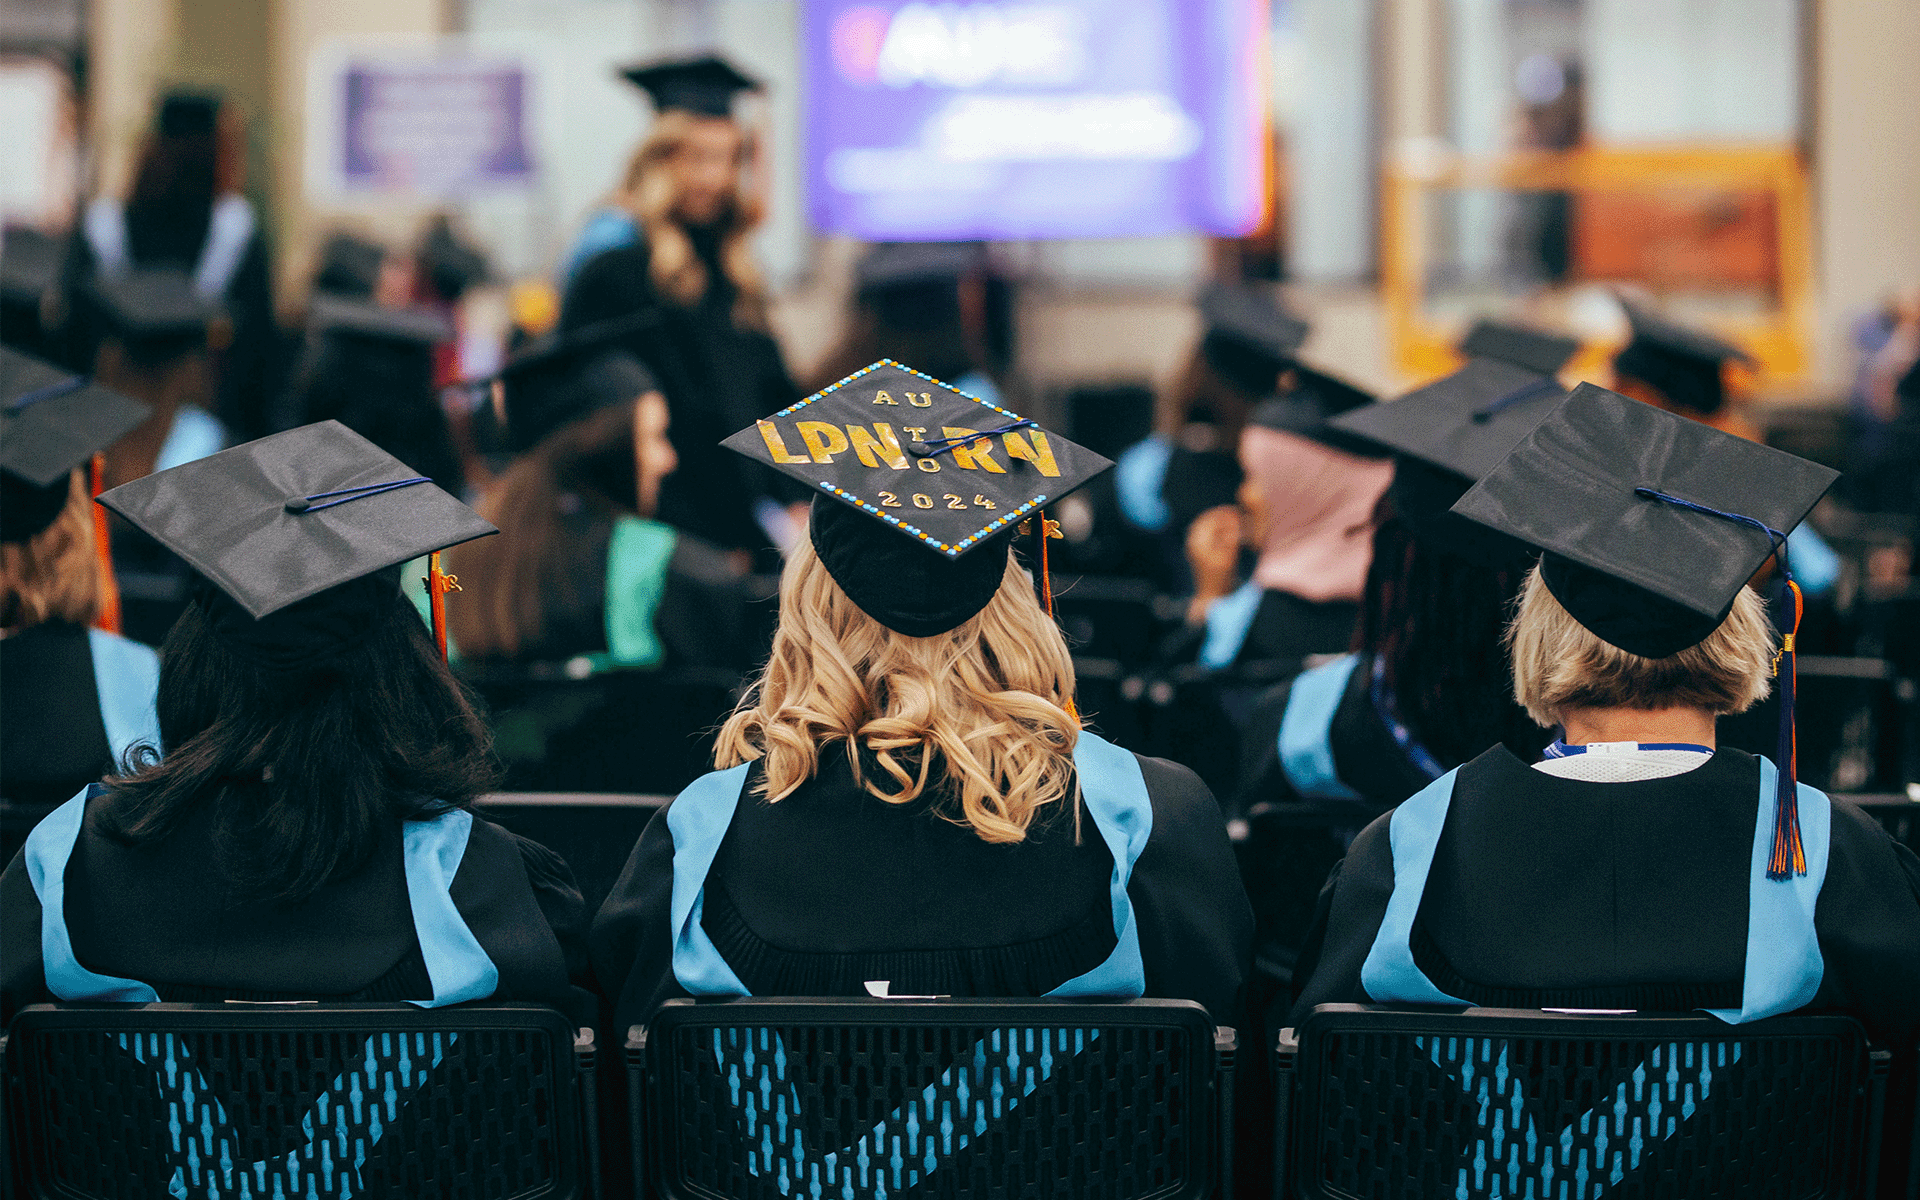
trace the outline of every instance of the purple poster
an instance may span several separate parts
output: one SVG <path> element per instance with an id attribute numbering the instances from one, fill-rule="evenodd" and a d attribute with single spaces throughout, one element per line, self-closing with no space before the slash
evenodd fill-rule
<path id="1" fill-rule="evenodd" d="M 349 61 L 342 76 L 343 134 L 339 147 L 338 178 L 346 191 L 410 192 L 448 197 L 525 185 L 532 180 L 533 162 L 528 146 L 527 71 L 510 61 Z"/>
<path id="2" fill-rule="evenodd" d="M 1265 113 L 1266 6 L 1263 0 L 1040 0 L 1036 2 L 873 2 L 869 0 L 805 0 L 807 170 L 810 212 L 817 228 L 869 239 L 1049 238 L 1126 236 L 1177 232 L 1244 233 L 1262 216 Z"/>

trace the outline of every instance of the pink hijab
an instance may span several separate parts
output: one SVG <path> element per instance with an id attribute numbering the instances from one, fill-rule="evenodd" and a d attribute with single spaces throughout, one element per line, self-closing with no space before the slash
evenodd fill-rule
<path id="1" fill-rule="evenodd" d="M 1374 510 L 1394 475 L 1392 460 L 1365 458 L 1335 450 L 1302 436 L 1250 424 L 1242 435 L 1238 453 L 1247 478 L 1263 499 L 1269 524 L 1253 579 L 1264 588 L 1286 592 L 1312 602 L 1360 599 L 1370 561 Z"/>

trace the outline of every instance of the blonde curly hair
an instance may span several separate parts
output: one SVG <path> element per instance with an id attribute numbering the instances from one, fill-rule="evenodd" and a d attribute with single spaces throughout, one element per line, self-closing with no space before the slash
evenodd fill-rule
<path id="1" fill-rule="evenodd" d="M 1072 758 L 1080 727 L 1066 709 L 1075 686 L 1071 658 L 1059 629 L 1038 605 L 1030 579 L 1011 557 L 997 593 L 982 611 L 951 631 L 922 639 L 892 632 L 860 610 L 834 580 L 804 539 L 786 565 L 781 587 L 779 623 L 768 664 L 721 731 L 714 760 L 720 769 L 758 758 L 765 763 L 757 793 L 776 803 L 817 773 L 821 748 L 836 741 L 846 742 L 857 784 L 886 803 L 906 804 L 935 786 L 958 794 L 959 813 L 947 815 L 989 843 L 1020 843 L 1039 814 L 1066 804 L 1078 815 L 1078 793 Z M 858 748 L 871 752 L 885 778 L 866 778 Z M 945 773 L 934 779 L 936 760 Z"/>

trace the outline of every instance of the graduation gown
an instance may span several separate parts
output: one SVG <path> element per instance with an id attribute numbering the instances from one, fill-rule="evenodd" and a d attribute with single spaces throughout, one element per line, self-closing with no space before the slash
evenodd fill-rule
<path id="1" fill-rule="evenodd" d="M 0 746 L 0 793 L 11 803 L 50 808 L 114 770 L 132 748 L 143 743 L 158 747 L 160 739 L 155 703 L 159 674 L 159 659 L 152 649 L 112 633 L 62 622 L 48 622 L 0 639 Z"/>
<path id="2" fill-rule="evenodd" d="M 771 335 L 736 324 L 732 311 L 738 294 L 719 267 L 717 234 L 697 227 L 688 231 L 711 280 L 706 293 L 694 307 L 683 307 L 655 291 L 649 272 L 650 250 L 644 239 L 607 250 L 584 262 L 565 290 L 560 325 L 563 331 L 647 311 L 659 315 L 656 329 L 636 336 L 630 347 L 655 373 L 669 402 L 672 424 L 669 433 L 681 465 L 662 485 L 659 519 L 727 548 L 760 548 L 767 542 L 754 516 L 754 501 L 765 495 L 792 498 L 796 493 L 720 444 L 724 438 L 800 398 Z"/>
<path id="3" fill-rule="evenodd" d="M 1685 1011 L 1702 1008 L 1735 1023 L 1798 1010 L 1842 1012 L 1860 1019 L 1877 1044 L 1912 1051 L 1920 1023 L 1920 861 L 1854 806 L 1801 784 L 1799 804 L 1809 874 L 1779 883 L 1764 876 L 1772 830 L 1774 769 L 1767 760 L 1724 748 L 1695 770 L 1658 780 L 1600 783 L 1556 777 L 1531 769 L 1504 746 L 1495 746 L 1365 828 L 1327 884 L 1301 964 L 1305 985 L 1292 1015 L 1296 1022 L 1320 1002 L 1383 1002 Z"/>
<path id="4" fill-rule="evenodd" d="M 549 1003 L 587 1022 L 591 1011 L 569 976 L 584 976 L 584 906 L 569 870 L 552 852 L 461 809 L 392 829 L 366 864 L 296 904 L 265 903 L 239 893 L 210 870 L 216 828 L 208 805 L 191 812 L 176 831 L 157 842 L 131 848 L 108 837 L 99 823 L 110 796 L 95 784 L 42 820 L 0 879 L 0 1018 L 32 1003 L 57 1000 L 178 1001 L 322 999 L 412 1002 L 430 1007 L 489 997 Z"/>
<path id="5" fill-rule="evenodd" d="M 843 749 L 824 749 L 818 776 L 775 804 L 750 795 L 760 767 L 749 763 L 699 779 L 650 823 L 595 921 L 591 941 L 596 974 L 616 1003 L 617 1028 L 644 1021 L 668 998 L 690 995 L 765 994 L 860 995 L 868 981 L 888 981 L 894 994 L 1148 996 L 1195 999 L 1230 1024 L 1237 1009 L 1252 924 L 1216 803 L 1190 770 L 1164 760 L 1141 758 L 1083 732 L 1075 757 L 1084 796 L 1078 840 L 1070 813 L 1036 825 L 1022 843 L 992 846 L 945 816 L 954 803 L 936 795 L 908 805 L 889 805 L 856 786 Z"/>

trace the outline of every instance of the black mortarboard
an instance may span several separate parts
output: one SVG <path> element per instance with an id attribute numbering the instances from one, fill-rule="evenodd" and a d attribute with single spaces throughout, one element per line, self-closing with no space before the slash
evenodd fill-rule
<path id="1" fill-rule="evenodd" d="M 1725 402 L 1722 368 L 1728 360 L 1752 361 L 1749 356 L 1734 343 L 1675 322 L 1623 297 L 1619 299 L 1631 326 L 1631 341 L 1614 357 L 1615 375 L 1637 379 L 1653 387 L 1675 406 L 1708 415 L 1718 412 Z"/>
<path id="2" fill-rule="evenodd" d="M 0 347 L 0 542 L 25 542 L 49 526 L 67 503 L 71 471 L 139 425 L 151 411 L 147 406 L 40 361 Z"/>
<path id="3" fill-rule="evenodd" d="M 1261 403 L 1248 418 L 1251 424 L 1304 437 L 1340 451 L 1365 457 L 1382 457 L 1379 447 L 1368 439 L 1356 436 L 1332 424 L 1332 418 L 1376 402 L 1376 397 L 1357 386 L 1320 371 L 1297 364 L 1289 368 L 1290 384 L 1280 394 Z"/>
<path id="4" fill-rule="evenodd" d="M 498 531 L 471 509 L 339 422 L 327 421 L 263 438 L 111 489 L 99 501 L 181 556 L 208 584 L 195 592 L 219 631 L 268 666 L 292 668 L 317 659 L 363 636 L 372 619 L 396 610 L 397 578 L 392 569 L 412 559 Z"/>
<path id="5" fill-rule="evenodd" d="M 1552 593 L 1584 627 L 1621 650 L 1648 658 L 1664 658 L 1697 643 L 1719 627 L 1739 591 L 1775 550 L 1773 539 L 1760 525 L 1784 534 L 1797 526 L 1839 475 L 1826 467 L 1645 405 L 1584 382 L 1456 505 L 1454 511 L 1544 550 L 1543 575 Z"/>
<path id="6" fill-rule="evenodd" d="M 354 300 L 370 300 L 377 289 L 387 250 L 380 243 L 343 231 L 336 231 L 328 237 L 321 250 L 312 287 L 314 292 Z"/>
<path id="7" fill-rule="evenodd" d="M 912 285 L 951 283 L 986 265 L 986 252 L 982 242 L 885 242 L 872 245 L 857 260 L 853 272 L 856 290 L 862 292 Z"/>
<path id="8" fill-rule="evenodd" d="M 364 338 L 406 346 L 430 347 L 453 339 L 454 330 L 450 322 L 441 314 L 425 308 L 398 308 L 328 296 L 314 297 L 308 312 L 308 329 L 326 336 Z"/>
<path id="9" fill-rule="evenodd" d="M 1577 339 L 1513 323 L 1483 319 L 1476 322 L 1459 344 L 1459 351 L 1470 358 L 1492 359 L 1528 369 L 1543 375 L 1556 375 L 1581 345 Z"/>
<path id="10" fill-rule="evenodd" d="M 660 390 L 655 376 L 640 360 L 621 346 L 633 329 L 630 321 L 615 320 L 582 327 L 564 334 L 550 335 L 525 347 L 504 365 L 498 376 L 504 389 L 506 447 L 513 452 L 528 450 L 560 427 L 603 407 L 631 402 L 645 392 Z"/>
<path id="11" fill-rule="evenodd" d="M 623 68 L 620 73 L 629 82 L 646 91 L 659 111 L 678 109 L 705 116 L 726 117 L 731 115 L 734 96 L 741 91 L 759 91 L 763 84 L 718 56 L 702 56 L 652 61 Z"/>
<path id="12" fill-rule="evenodd" d="M 890 360 L 882 360 L 726 439 L 726 447 L 800 480 L 816 493 L 810 523 L 810 541 L 830 574 L 860 609 L 885 626 L 907 636 L 928 637 L 956 628 L 984 608 L 1001 585 L 1011 536 L 1021 522 L 1114 465 L 1110 461 L 1005 409 L 965 395 L 945 384 Z"/>
<path id="13" fill-rule="evenodd" d="M 219 303 L 197 292 L 191 275 L 184 271 L 168 269 L 136 269 L 95 278 L 88 286 L 88 295 L 107 332 L 123 344 L 130 356 L 144 364 L 156 364 L 198 351 L 204 346 L 210 326 L 222 315 Z"/>
<path id="14" fill-rule="evenodd" d="M 211 135 L 215 130 L 221 98 L 218 94 L 184 90 L 167 93 L 161 100 L 156 114 L 156 128 L 164 138 Z"/>
<path id="15" fill-rule="evenodd" d="M 0 296 L 9 301 L 38 305 L 42 297 L 55 282 L 60 268 L 61 247 L 59 242 L 40 230 L 24 227 L 5 228 L 0 247 Z"/>
<path id="16" fill-rule="evenodd" d="M 1197 301 L 1205 328 L 1201 352 L 1215 371 L 1244 391 L 1257 396 L 1272 393 L 1279 373 L 1288 366 L 1311 330 L 1306 322 L 1283 308 L 1270 291 L 1245 285 L 1209 284 Z"/>
<path id="17" fill-rule="evenodd" d="M 1390 402 L 1363 406 L 1334 418 L 1330 423 L 1336 429 L 1364 438 L 1397 456 L 1391 495 L 1396 510 L 1421 537 L 1486 565 L 1504 564 L 1525 550 L 1516 542 L 1448 511 L 1473 484 L 1490 471 L 1567 395 L 1550 376 L 1492 357 L 1473 358 L 1459 370 Z"/>

